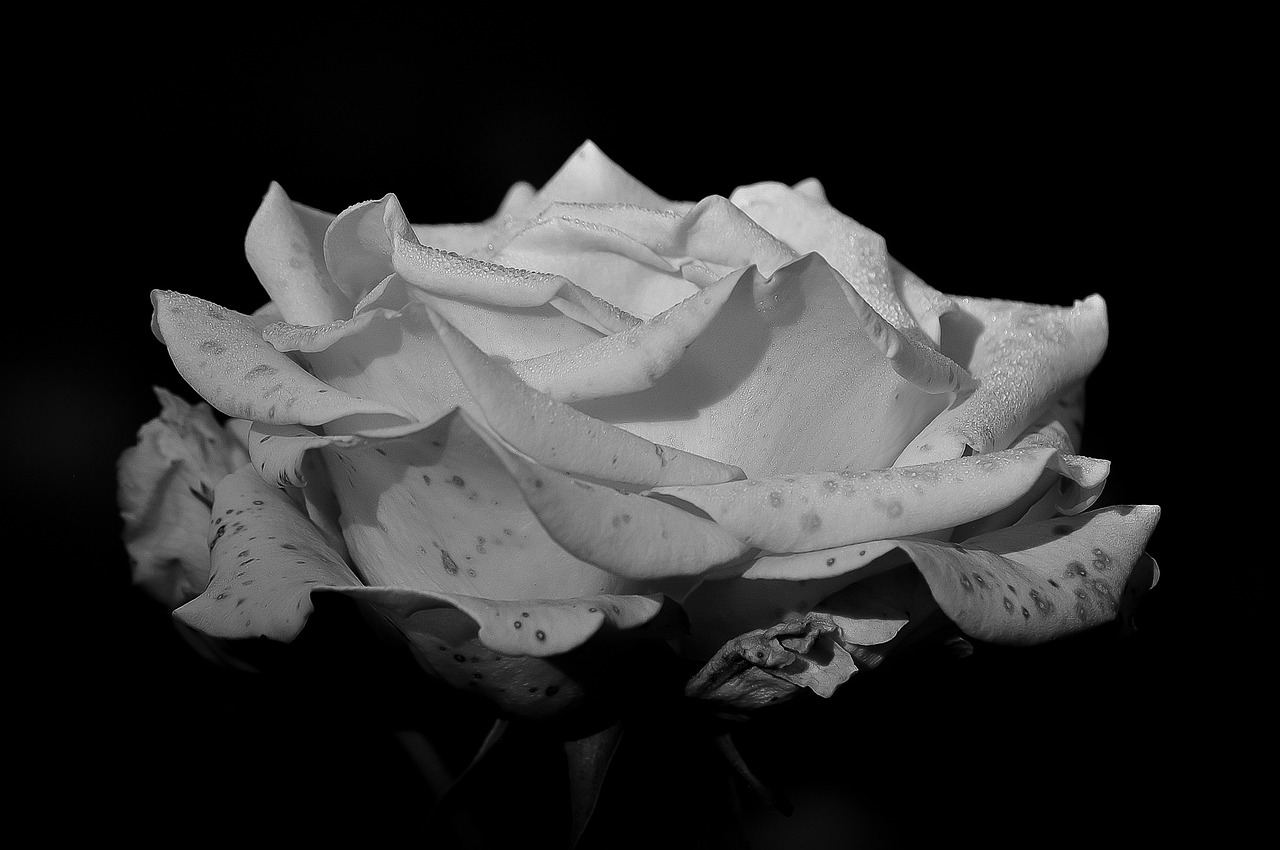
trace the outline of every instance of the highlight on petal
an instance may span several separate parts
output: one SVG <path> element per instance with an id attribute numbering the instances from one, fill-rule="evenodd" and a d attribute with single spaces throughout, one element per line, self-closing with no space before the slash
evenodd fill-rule
<path id="1" fill-rule="evenodd" d="M 804 474 L 700 486 L 661 487 L 649 492 L 674 497 L 697 507 L 741 541 L 766 552 L 785 553 L 826 549 L 950 528 L 999 511 L 1028 493 L 1047 469 L 1067 477 L 1082 477 L 1089 471 L 1073 457 L 1064 457 L 1051 447 L 1025 447 L 938 463 L 855 472 L 850 471 Z"/>
<path id="2" fill-rule="evenodd" d="M 316 325 L 351 316 L 352 303 L 337 285 L 326 267 L 322 244 L 314 244 L 297 209 L 277 182 L 272 182 L 250 224 L 245 241 L 246 254 L 251 266 L 274 303 L 279 306 L 285 319 L 297 324 Z"/>
<path id="3" fill-rule="evenodd" d="M 1095 295 L 1068 308 L 957 297 L 958 312 L 944 326 L 942 350 L 980 379 L 980 386 L 938 416 L 905 449 L 897 464 L 911 465 L 961 456 L 968 446 L 980 454 L 1005 448 L 1048 407 L 1083 380 L 1100 360 L 1107 338 L 1106 308 L 1102 299 Z"/>
<path id="4" fill-rule="evenodd" d="M 958 545 L 917 538 L 896 541 L 919 567 L 941 609 L 969 636 L 990 642 L 1032 644 L 1067 635 L 1115 619 L 1126 592 L 1140 592 L 1154 585 L 1158 574 L 1136 569 L 1144 554 L 1144 548 L 1159 518 L 1159 507 L 1139 505 L 1110 507 L 1074 516 L 1021 524 L 964 541 Z"/>
<path id="5" fill-rule="evenodd" d="M 491 439 L 489 443 L 515 480 L 530 508 L 551 537 L 568 552 L 613 574 L 638 580 L 698 575 L 711 575 L 734 569 L 751 549 L 718 527 L 715 523 L 651 498 L 623 492 L 577 479 L 525 459 Z"/>
<path id="6" fill-rule="evenodd" d="M 312 376 L 287 356 L 268 344 L 248 316 L 191 296 L 169 291 L 153 290 L 153 332 L 167 347 L 178 372 L 208 403 L 229 416 L 278 424 L 319 425 L 354 414 L 385 415 L 411 422 L 412 417 L 397 407 L 347 394 Z"/>
<path id="7" fill-rule="evenodd" d="M 265 637 L 288 642 L 297 635 L 314 609 L 310 592 L 321 587 L 351 587 L 361 583 L 318 530 L 279 488 L 268 485 L 248 464 L 221 480 L 215 492 L 209 538 L 212 575 L 204 592 L 174 612 L 182 622 L 212 637 L 229 638 Z"/>
<path id="8" fill-rule="evenodd" d="M 431 319 L 449 357 L 487 423 L 504 440 L 529 457 L 568 473 L 640 486 L 679 481 L 701 482 L 728 481 L 742 477 L 741 469 L 649 442 L 622 429 L 603 423 L 530 388 L 506 368 L 495 363 L 441 317 L 431 313 Z"/>
<path id="9" fill-rule="evenodd" d="M 915 386 L 897 372 L 865 321 L 871 317 L 884 332 L 893 331 L 871 311 L 854 309 L 856 295 L 819 255 L 812 254 L 779 269 L 770 279 L 749 268 L 717 313 L 676 364 L 649 389 L 617 397 L 584 401 L 577 408 L 657 442 L 740 466 L 749 476 L 850 468 L 873 469 L 889 466 L 916 434 L 946 406 L 950 397 Z"/>
<path id="10" fill-rule="evenodd" d="M 210 571 L 206 534 L 215 488 L 220 480 L 249 460 L 243 448 L 227 429 L 217 424 L 207 404 L 192 405 L 160 387 L 153 388 L 161 406 L 160 414 L 140 427 L 136 445 L 125 450 L 118 460 L 118 503 L 124 524 L 123 539 L 130 557 L 133 581 L 171 609 L 195 597 L 206 585 Z"/>

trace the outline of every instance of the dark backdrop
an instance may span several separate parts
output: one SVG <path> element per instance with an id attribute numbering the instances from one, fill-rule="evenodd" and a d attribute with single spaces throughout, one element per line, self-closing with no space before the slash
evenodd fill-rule
<path id="1" fill-rule="evenodd" d="M 489 216 L 512 181 L 544 182 L 585 138 L 664 196 L 693 200 L 759 180 L 821 179 L 836 206 L 884 235 L 896 257 L 941 290 L 1061 304 L 1099 292 L 1109 303 L 1112 345 L 1090 383 L 1084 452 L 1114 460 L 1104 503 L 1159 502 L 1165 515 L 1150 546 L 1165 575 L 1138 614 L 1138 633 L 1123 639 L 1112 629 L 1026 652 L 980 646 L 973 657 L 865 677 L 826 702 L 814 698 L 780 709 L 739 734 L 752 763 L 797 803 L 792 819 L 748 807 L 755 847 L 794 847 L 805 836 L 836 846 L 895 847 L 974 840 L 989 845 L 1143 842 L 1247 823 L 1256 797 L 1233 773 L 1262 723 L 1251 679 L 1238 676 L 1255 654 L 1240 626 L 1262 618 L 1257 567 L 1227 563 L 1195 528 L 1204 508 L 1186 466 L 1188 358 L 1182 330 L 1197 319 L 1177 295 L 1186 266 L 1168 266 L 1169 235 L 1154 223 L 1181 200 L 1171 177 L 1172 86 L 1123 40 L 990 42 L 925 59 L 923 47 L 901 38 L 880 52 L 809 47 L 782 34 L 785 50 L 702 44 L 653 56 L 571 61 L 574 50 L 491 49 L 474 35 L 439 31 L 423 43 L 392 35 L 379 56 L 305 49 L 280 33 L 254 48 L 144 50 L 142 73 L 82 78 L 86 117 L 73 145 L 90 173 L 52 221 L 62 262 L 56 300 L 76 318 L 51 329 L 57 343 L 21 366 L 15 399 L 36 400 L 49 452 L 10 439 L 11 463 L 41 509 L 22 530 L 36 544 L 23 562 L 56 579 L 29 608 L 42 617 L 42 715 L 38 787 L 71 804 L 52 830 L 150 837 L 244 839 L 266 834 L 318 836 L 358 826 L 374 844 L 435 837 L 419 820 L 431 793 L 396 737 L 409 724 L 427 727 L 446 762 L 457 769 L 488 727 L 484 708 L 362 653 L 362 645 L 319 625 L 294 654 L 268 654 L 269 675 L 230 674 L 202 661 L 171 628 L 167 614 L 130 586 L 114 506 L 113 462 L 155 410 L 153 383 L 193 398 L 148 330 L 150 288 L 176 288 L 247 312 L 263 300 L 243 256 L 243 232 L 270 180 L 280 181 L 295 200 L 332 211 L 394 191 L 414 222 L 473 221 Z M 638 739 L 620 751 L 616 784 L 606 787 L 597 846 L 691 846 L 712 794 L 705 753 Z M 548 755 L 531 748 L 503 767 L 513 781 L 489 788 L 485 810 L 510 819 L 510 840 L 549 834 L 537 808 L 557 786 Z M 31 421 L 14 417 L 15 436 L 30 434 Z"/>

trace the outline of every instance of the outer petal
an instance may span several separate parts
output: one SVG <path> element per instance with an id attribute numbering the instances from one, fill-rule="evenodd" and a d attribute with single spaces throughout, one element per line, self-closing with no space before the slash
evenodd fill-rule
<path id="1" fill-rule="evenodd" d="M 1142 592 L 1155 584 L 1159 572 L 1137 569 L 1146 543 L 1160 517 L 1158 506 L 1124 506 L 1104 509 L 1070 517 L 1023 524 L 980 536 L 956 545 L 921 539 L 897 541 L 919 567 L 941 608 L 969 636 L 992 642 L 1028 644 L 1049 640 L 1109 621 L 1117 615 L 1125 592 Z"/>
<path id="2" fill-rule="evenodd" d="M 752 476 L 831 469 L 886 467 L 950 399 L 914 385 L 897 372 L 881 344 L 889 329 L 819 256 L 812 255 L 779 269 L 771 279 L 749 271 L 711 322 L 676 365 L 650 389 L 627 396 L 584 402 L 579 409 L 657 442 L 737 465 Z"/>
<path id="3" fill-rule="evenodd" d="M 1107 329 L 1105 303 L 1096 295 L 1067 308 L 967 298 L 956 298 L 962 314 L 944 327 L 943 349 L 980 379 L 982 385 L 937 417 L 905 450 L 896 464 L 911 465 L 961 456 L 968 446 L 980 454 L 1005 448 L 1046 409 L 1086 377 L 1099 360 L 1106 345 Z"/>
<path id="4" fill-rule="evenodd" d="M 932 464 L 867 471 L 798 475 L 701 486 L 661 487 L 651 492 L 678 498 L 702 510 L 734 536 L 767 552 L 796 552 L 830 548 L 946 529 L 995 513 L 1031 492 L 1047 469 L 1087 486 L 1096 498 L 1099 488 L 1095 469 L 1050 447 L 1026 447 Z"/>
<path id="5" fill-rule="evenodd" d="M 327 234 L 325 252 L 331 273 L 346 291 L 359 293 L 359 299 L 365 302 L 388 277 L 402 270 L 412 285 L 406 297 L 421 301 L 445 315 L 488 353 L 508 359 L 522 359 L 597 339 L 601 332 L 611 332 L 634 324 L 636 320 L 558 277 L 504 266 L 421 245 L 394 194 L 353 206 L 338 216 Z"/>
<path id="6" fill-rule="evenodd" d="M 180 374 L 211 405 L 232 417 L 282 424 L 318 425 L 356 414 L 392 416 L 403 422 L 413 419 L 406 412 L 391 405 L 352 396 L 317 379 L 266 342 L 249 317 L 204 300 L 173 292 L 157 290 L 152 292 L 154 333 L 168 348 L 171 357 Z"/>
<path id="7" fill-rule="evenodd" d="M 160 415 L 139 429 L 137 445 L 126 450 L 118 460 L 118 501 L 124 523 L 124 541 L 133 566 L 133 580 L 162 602 L 174 608 L 194 597 L 207 583 L 210 570 L 209 553 L 205 537 L 215 487 L 221 479 L 248 461 L 245 451 L 232 435 L 216 423 L 207 405 L 193 406 L 158 386 L 154 389 L 161 406 Z"/>
<path id="8" fill-rule="evenodd" d="M 297 636 L 313 609 L 312 592 L 319 590 L 350 595 L 378 609 L 406 636 L 428 668 L 455 684 L 469 686 L 493 698 L 510 711 L 537 715 L 557 710 L 583 694 L 583 681 L 555 657 L 577 649 L 595 637 L 631 633 L 643 637 L 668 637 L 671 612 L 657 598 L 603 594 L 592 597 L 504 602 L 474 597 L 363 586 L 290 499 L 246 467 L 224 479 L 217 492 L 211 538 L 214 573 L 205 592 L 176 612 L 177 618 L 208 635 L 225 638 L 267 637 L 287 641 Z"/>
<path id="9" fill-rule="evenodd" d="M 760 225 L 800 254 L 816 252 L 823 256 L 885 320 L 914 340 L 927 338 L 898 292 L 884 238 L 830 206 L 825 200 L 818 200 L 780 183 L 764 182 L 738 188 L 729 199 Z"/>
<path id="10" fill-rule="evenodd" d="M 697 292 L 645 322 L 595 341 L 512 364 L 513 370 L 529 385 L 559 400 L 572 402 L 624 394 L 647 389 L 678 362 L 685 351 L 717 316 L 740 281 L 749 276 L 744 268 Z"/>

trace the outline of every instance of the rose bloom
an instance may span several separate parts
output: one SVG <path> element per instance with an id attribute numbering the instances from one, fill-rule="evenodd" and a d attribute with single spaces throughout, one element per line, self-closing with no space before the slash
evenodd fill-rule
<path id="1" fill-rule="evenodd" d="M 587 142 L 541 190 L 517 183 L 490 220 L 477 224 L 413 225 L 393 194 L 331 215 L 292 201 L 273 184 L 248 228 L 246 254 L 271 301 L 249 314 L 178 292 L 154 291 L 152 329 L 191 388 L 228 420 L 161 391 L 163 410 L 120 461 L 120 499 L 136 580 L 170 606 L 184 626 L 215 639 L 296 637 L 312 611 L 315 592 L 346 594 L 390 624 L 429 673 L 493 700 L 508 716 L 553 716 L 610 684 L 614 655 L 644 643 L 673 648 L 690 667 L 685 693 L 736 711 L 779 701 L 807 688 L 823 696 L 911 639 L 954 632 L 983 641 L 1032 645 L 1112 621 L 1159 573 L 1143 549 L 1160 515 L 1156 506 L 1093 507 L 1108 476 L 1109 462 L 1078 455 L 1085 379 L 1101 358 L 1108 334 L 1105 303 L 1095 294 L 1066 308 L 943 294 L 889 256 L 884 239 L 828 205 L 820 183 L 759 183 L 691 204 L 661 198 Z"/>

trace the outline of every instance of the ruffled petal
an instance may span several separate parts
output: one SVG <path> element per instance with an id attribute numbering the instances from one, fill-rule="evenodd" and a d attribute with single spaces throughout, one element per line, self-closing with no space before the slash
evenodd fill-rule
<path id="1" fill-rule="evenodd" d="M 494 255 L 494 260 L 508 265 L 551 272 L 578 283 L 596 296 L 640 318 L 649 318 L 695 293 L 699 287 L 682 276 L 681 263 L 669 260 L 617 225 L 634 223 L 639 216 L 647 216 L 668 230 L 678 225 L 679 217 L 655 211 L 610 207 L 601 209 L 572 204 L 557 203 L 514 235 L 505 247 Z M 625 222 L 616 221 L 621 215 Z"/>
<path id="2" fill-rule="evenodd" d="M 751 710 L 788 699 L 804 687 L 823 697 L 828 697 L 857 671 L 857 665 L 848 651 L 840 644 L 840 628 L 829 615 L 809 614 L 763 629 L 754 630 L 729 642 L 686 684 L 685 694 L 689 697 L 707 700 L 742 710 Z"/>
<path id="3" fill-rule="evenodd" d="M 509 711 L 532 716 L 554 713 L 585 694 L 593 667 L 577 671 L 559 657 L 592 643 L 622 637 L 665 640 L 683 629 L 683 617 L 660 597 L 607 594 L 560 599 L 503 601 L 442 593 L 364 586 L 283 490 L 267 484 L 247 466 L 222 480 L 215 497 L 211 538 L 213 573 L 206 591 L 174 613 L 182 622 L 210 636 L 225 638 L 266 637 L 287 642 L 297 636 L 314 609 L 312 592 L 327 591 L 350 596 L 377 609 L 406 637 L 424 665 L 447 681 L 492 698 Z"/>
<path id="4" fill-rule="evenodd" d="M 325 253 L 332 274 L 347 292 L 358 292 L 361 305 L 373 298 L 385 299 L 377 292 L 393 274 L 405 290 L 404 299 L 421 302 L 443 314 L 489 354 L 511 360 L 528 358 L 599 339 L 599 335 L 629 327 L 639 320 L 603 302 L 564 279 L 452 253 L 420 244 L 394 194 L 353 206 L 337 216 L 326 237 Z"/>
<path id="5" fill-rule="evenodd" d="M 896 371 L 882 342 L 897 331 L 887 326 L 817 254 L 781 267 L 770 279 L 750 269 L 709 325 L 689 347 L 680 361 L 648 390 L 616 398 L 591 400 L 578 405 L 584 412 L 661 443 L 739 466 L 750 476 L 846 469 L 875 469 L 889 466 L 916 434 L 946 406 L 951 397 L 916 386 Z"/>
<path id="6" fill-rule="evenodd" d="M 332 445 L 322 449 L 340 506 L 344 538 L 366 584 L 497 599 L 548 599 L 633 592 L 635 585 L 580 560 L 557 544 L 540 525 L 506 467 L 490 447 L 491 434 L 463 411 L 455 411 L 418 433 L 373 444 L 348 447 Z"/>
<path id="7" fill-rule="evenodd" d="M 179 373 L 208 403 L 229 416 L 278 424 L 318 425 L 356 414 L 391 416 L 404 423 L 413 417 L 395 406 L 350 395 L 322 382 L 265 341 L 250 317 L 198 298 L 170 291 L 154 290 L 152 328 L 157 338 L 164 342 Z"/>
<path id="8" fill-rule="evenodd" d="M 1098 493 L 1095 469 L 1050 447 L 1025 447 L 931 464 L 853 472 L 805 474 L 701 486 L 660 487 L 650 492 L 674 497 L 697 507 L 741 541 L 767 552 L 786 553 L 831 548 L 951 528 L 1001 510 L 1030 492 L 1048 469 Z"/>
<path id="9" fill-rule="evenodd" d="M 764 182 L 736 188 L 729 200 L 763 227 L 799 254 L 817 252 L 850 283 L 863 299 L 883 318 L 910 338 L 927 338 L 898 292 L 885 239 L 823 201 L 779 183 Z"/>
<path id="10" fill-rule="evenodd" d="M 314 609 L 310 592 L 320 587 L 354 587 L 361 584 L 339 555 L 282 490 L 267 484 L 248 464 L 220 481 L 215 493 L 209 537 L 212 574 L 204 592 L 174 612 L 182 622 L 212 637 L 227 638 L 265 637 L 288 642 L 298 634 Z"/>
<path id="11" fill-rule="evenodd" d="M 936 417 L 904 451 L 897 465 L 912 465 L 962 456 L 968 446 L 979 454 L 1007 447 L 1036 417 L 1088 376 L 1101 357 L 1107 338 L 1106 307 L 1101 297 L 1094 295 L 1067 308 L 956 297 L 959 312 L 944 325 L 942 350 L 969 369 L 982 382 L 978 388 Z"/>
<path id="12" fill-rule="evenodd" d="M 153 388 L 162 407 L 159 415 L 140 428 L 136 445 L 125 450 L 118 460 L 118 502 L 124 525 L 123 538 L 131 560 L 133 581 L 171 609 L 195 597 L 207 584 L 211 568 L 206 536 L 216 484 L 249 460 L 241 444 L 215 421 L 207 404 L 190 405 L 179 397 L 159 387 Z"/>
<path id="13" fill-rule="evenodd" d="M 747 271 L 743 269 L 697 292 L 651 319 L 626 330 L 585 344 L 514 363 L 511 368 L 529 385 L 559 400 L 571 402 L 625 394 L 646 389 L 676 364 L 685 351 L 715 318 Z"/>
<path id="14" fill-rule="evenodd" d="M 492 446 L 518 485 L 529 506 L 552 538 L 569 552 L 616 575 L 640 581 L 685 576 L 701 576 L 732 572 L 751 549 L 709 521 L 653 498 L 618 491 L 568 476 L 524 458 L 493 441 Z"/>
<path id="15" fill-rule="evenodd" d="M 735 467 L 659 445 L 592 418 L 529 387 L 506 368 L 495 363 L 441 317 L 432 314 L 432 320 L 449 357 L 487 423 L 503 439 L 529 457 L 567 473 L 642 487 L 679 480 L 700 482 L 729 481 L 742 477 L 742 471 Z"/>
<path id="16" fill-rule="evenodd" d="M 1078 515 L 1024 524 L 972 538 L 959 545 L 917 538 L 897 541 L 920 569 L 940 607 L 968 636 L 991 642 L 1032 644 L 1064 636 L 1115 619 L 1125 593 L 1137 593 L 1153 587 L 1159 573 L 1152 569 L 1136 569 L 1161 513 L 1157 506 L 1115 506 Z"/>

